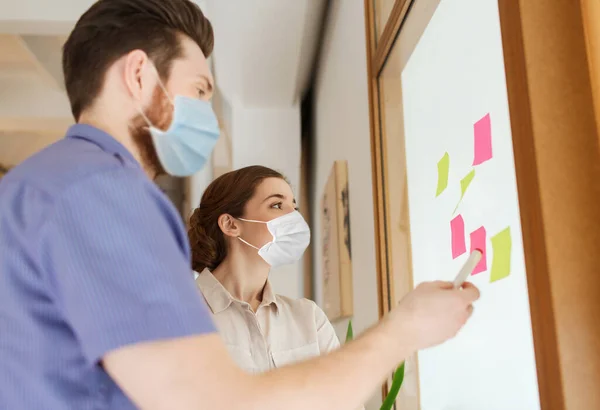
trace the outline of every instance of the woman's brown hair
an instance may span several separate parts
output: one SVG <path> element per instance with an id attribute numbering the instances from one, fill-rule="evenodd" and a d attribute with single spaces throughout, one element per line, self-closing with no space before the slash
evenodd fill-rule
<path id="1" fill-rule="evenodd" d="M 253 196 L 257 187 L 264 179 L 271 178 L 286 179 L 281 173 L 263 166 L 250 166 L 224 174 L 216 179 L 208 186 L 203 195 L 199 206 L 190 217 L 188 233 L 191 247 L 192 259 L 192 267 L 196 272 L 201 272 L 205 269 L 214 270 L 220 265 L 227 255 L 227 246 L 224 235 L 218 224 L 218 218 L 224 214 L 228 214 L 235 218 L 243 217 L 245 207 L 247 203 Z"/>

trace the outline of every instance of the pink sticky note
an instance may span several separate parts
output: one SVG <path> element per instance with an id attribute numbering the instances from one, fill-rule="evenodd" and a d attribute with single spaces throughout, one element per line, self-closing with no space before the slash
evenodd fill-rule
<path id="1" fill-rule="evenodd" d="M 452 254 L 453 260 L 466 252 L 465 233 L 465 228 L 464 221 L 461 215 L 457 215 L 451 222 L 450 224 L 451 230 L 452 250 Z"/>
<path id="2" fill-rule="evenodd" d="M 478 249 L 482 251 L 482 257 L 480 261 L 471 274 L 473 275 L 487 270 L 487 263 L 486 258 L 487 254 L 486 249 L 486 231 L 483 226 L 478 229 L 474 231 L 470 234 L 470 239 L 471 243 L 470 247 L 470 251 L 473 252 L 473 250 Z"/>
<path id="3" fill-rule="evenodd" d="M 473 165 L 478 165 L 492 158 L 492 146 L 491 123 L 490 113 L 487 114 L 474 125 L 474 158 Z"/>

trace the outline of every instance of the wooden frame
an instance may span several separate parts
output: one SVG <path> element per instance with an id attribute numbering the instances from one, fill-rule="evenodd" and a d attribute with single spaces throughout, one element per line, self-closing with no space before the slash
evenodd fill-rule
<path id="1" fill-rule="evenodd" d="M 382 234 L 385 228 L 384 205 L 382 200 L 383 182 L 381 154 L 381 148 L 378 124 L 379 112 L 379 100 L 377 82 L 377 71 L 373 71 L 377 39 L 373 6 L 371 0 L 364 0 L 365 16 L 366 49 L 370 128 L 373 184 L 374 217 L 377 282 L 379 314 L 381 318 L 390 308 L 389 291 L 389 282 L 385 238 Z M 382 400 L 387 394 L 389 382 L 382 385 Z M 389 35 L 383 36 L 379 40 L 380 45 L 384 44 Z"/>
<path id="2" fill-rule="evenodd" d="M 582 0 L 582 12 L 584 20 L 584 26 L 586 35 L 587 47 L 589 58 L 589 66 L 595 103 L 595 113 L 596 119 L 600 119 L 600 2 L 596 0 Z M 597 121 L 598 134 L 600 137 L 600 121 Z"/>
<path id="3" fill-rule="evenodd" d="M 372 164 L 375 232 L 376 261 L 379 310 L 381 317 L 390 309 L 389 288 L 385 234 L 385 212 L 383 199 L 383 184 L 382 153 L 379 124 L 379 97 L 377 81 L 379 70 L 375 68 L 375 60 L 377 36 L 376 32 L 374 12 L 371 0 L 364 0 L 365 12 L 366 47 L 369 105 Z M 384 31 L 379 41 L 381 49 L 389 40 L 390 34 Z M 394 7 L 388 21 L 394 21 Z"/>
<path id="4" fill-rule="evenodd" d="M 596 122 L 600 119 L 595 117 L 580 1 L 543 3 L 529 0 L 500 0 L 500 8 L 515 159 L 530 298 L 531 311 L 542 409 L 585 409 L 600 408 L 600 396 L 595 392 L 600 381 L 600 328 L 597 315 L 600 311 L 600 277 L 595 259 L 600 241 L 600 213 L 597 208 L 600 198 L 600 163 Z M 578 272 L 577 279 L 570 272 Z"/>
<path id="5" fill-rule="evenodd" d="M 550 2 L 539 0 L 498 0 L 499 5 L 519 198 L 541 405 L 543 410 L 585 409 L 600 408 L 600 395 L 594 393 L 600 383 L 600 327 L 597 323 L 600 312 L 600 276 L 596 258 L 600 241 L 600 96 L 598 66 L 600 59 L 600 24 L 589 15 L 598 15 L 599 9 L 592 0 L 579 0 Z M 412 2 L 423 0 L 397 0 L 380 38 L 376 41 L 372 0 L 365 0 L 368 70 L 377 264 L 380 314 L 388 312 L 394 299 L 388 236 L 389 228 L 386 166 L 385 162 L 386 142 L 381 130 L 381 112 L 378 80 Z"/>

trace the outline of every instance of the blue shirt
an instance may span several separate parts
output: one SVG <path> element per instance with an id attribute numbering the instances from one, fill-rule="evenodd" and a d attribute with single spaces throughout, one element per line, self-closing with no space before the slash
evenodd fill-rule
<path id="1" fill-rule="evenodd" d="M 174 207 L 160 190 L 146 176 L 138 163 L 122 145 L 106 133 L 87 125 L 75 125 L 68 132 L 67 137 L 28 159 L 5 176 L 0 183 L 0 409 L 22 410 L 31 409 L 129 409 L 135 407 L 98 364 L 106 353 L 136 343 L 202 334 L 216 331 L 209 312 L 195 285 L 190 263 L 190 251 L 183 225 Z"/>

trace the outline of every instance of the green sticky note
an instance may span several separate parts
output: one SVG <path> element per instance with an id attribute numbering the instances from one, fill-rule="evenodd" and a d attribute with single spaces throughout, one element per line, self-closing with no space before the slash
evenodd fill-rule
<path id="1" fill-rule="evenodd" d="M 512 243 L 510 227 L 508 227 L 491 238 L 493 257 L 492 265 L 491 269 L 490 282 L 494 282 L 510 276 L 511 260 L 511 253 Z"/>
<path id="2" fill-rule="evenodd" d="M 475 169 L 473 169 L 460 181 L 461 189 L 461 195 L 459 200 L 452 214 L 456 213 L 457 210 L 467 190 L 474 178 L 475 174 Z"/>
<path id="3" fill-rule="evenodd" d="M 447 188 L 448 182 L 450 161 L 449 154 L 446 152 L 443 156 L 438 162 L 437 166 L 438 170 L 438 178 L 436 196 L 437 197 Z"/>

